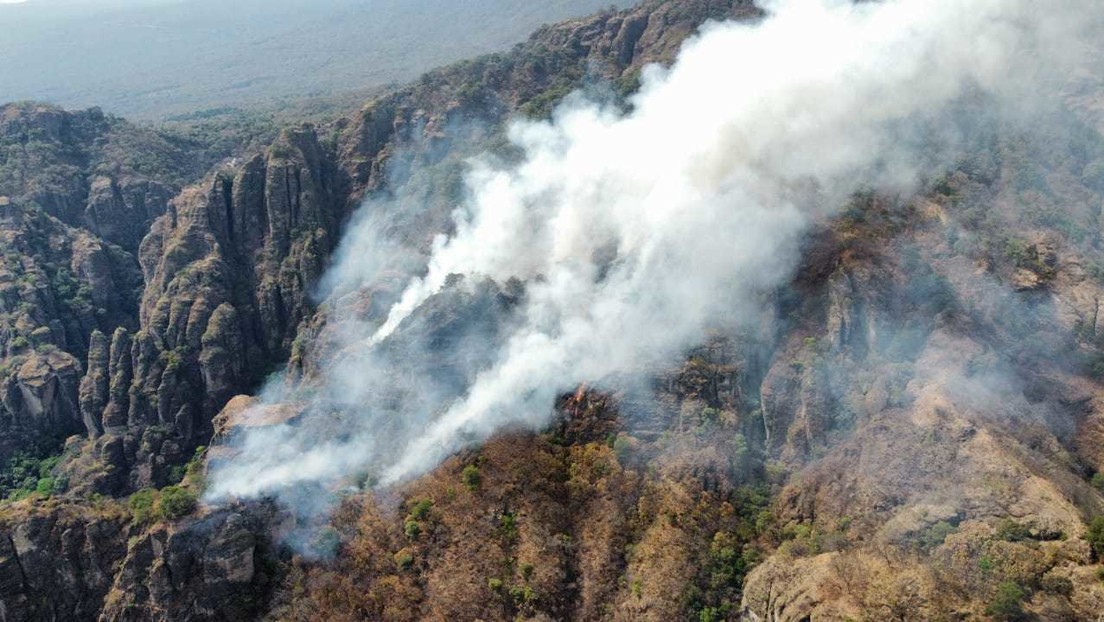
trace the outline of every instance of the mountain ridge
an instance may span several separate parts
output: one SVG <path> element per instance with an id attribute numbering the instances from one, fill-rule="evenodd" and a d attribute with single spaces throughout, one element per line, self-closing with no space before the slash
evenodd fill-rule
<path id="1" fill-rule="evenodd" d="M 68 397 L 68 406 L 44 410 L 90 438 L 68 440 L 59 466 L 46 469 L 51 487 L 0 510 L 0 599 L 11 618 L 128 620 L 250 618 L 291 619 L 768 619 L 1087 619 L 1104 608 L 1104 587 L 1098 579 L 1104 536 L 1094 532 L 1104 501 L 1094 476 L 1104 469 L 1099 380 L 1101 271 L 1099 266 L 1102 141 L 1072 110 L 1061 114 L 1050 142 L 984 125 L 961 160 L 915 199 L 864 193 L 809 237 L 793 281 L 772 294 L 755 330 L 721 332 L 654 375 L 655 400 L 582 388 L 557 400 L 555 422 L 540 434 L 507 431 L 479 447 L 461 451 L 425 476 L 379 493 L 350 492 L 327 527 L 266 502 L 175 510 L 169 500 L 200 491 L 204 462 L 225 459 L 225 445 L 205 449 L 243 425 L 266 425 L 243 417 L 267 370 L 287 362 L 289 378 L 307 387 L 332 343 L 333 316 L 379 319 L 418 265 L 400 265 L 366 288 L 317 303 L 310 294 L 355 209 L 381 212 L 392 236 L 424 254 L 436 234 L 447 231 L 466 157 L 503 145 L 499 125 L 516 113 L 542 117 L 568 92 L 602 82 L 611 100 L 632 93 L 645 62 L 671 62 L 682 41 L 707 19 L 754 18 L 760 13 L 746 1 L 664 1 L 542 29 L 517 49 L 438 70 L 330 125 L 288 127 L 260 152 L 212 163 L 188 180 L 94 181 L 81 160 L 72 200 L 24 186 L 2 192 L 15 216 L 41 220 L 54 238 L 115 236 L 84 219 L 88 213 L 146 214 L 121 188 L 175 188 L 140 245 L 122 234 L 119 259 L 143 278 L 128 314 L 108 317 L 70 343 L 54 337 L 50 322 L 12 318 L 6 345 L 24 334 L 23 361 L 8 395 L 51 391 Z M 416 335 L 415 326 L 437 327 L 444 342 L 473 298 L 486 316 L 514 303 L 507 283 L 446 291 L 396 336 Z M 465 373 L 464 363 L 442 354 L 436 374 Z M 297 404 L 290 402 L 267 423 L 295 421 Z M 45 267 L 49 282 L 33 291 L 73 289 Z M 6 313 L 30 296 L 26 287 L 4 297 Z M 51 244 L 23 254 L 57 265 Z M 336 557 L 315 559 L 302 552 L 336 547 Z M 26 419 L 8 400 L 4 422 Z"/>

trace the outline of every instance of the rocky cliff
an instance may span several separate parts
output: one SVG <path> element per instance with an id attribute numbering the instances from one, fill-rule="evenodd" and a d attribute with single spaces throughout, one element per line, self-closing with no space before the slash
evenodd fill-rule
<path id="1" fill-rule="evenodd" d="M 256 385 L 273 366 L 287 358 L 299 324 L 310 311 L 310 287 L 318 280 L 348 208 L 346 185 L 310 128 L 287 130 L 267 152 L 251 158 L 237 170 L 221 170 L 175 197 L 143 242 L 138 254 L 145 285 L 141 298 L 137 331 L 119 330 L 89 363 L 89 379 L 82 396 L 83 416 L 90 422 L 94 453 L 121 442 L 122 450 L 108 452 L 124 460 L 108 465 L 126 476 L 104 492 L 118 493 L 168 483 L 169 471 L 212 436 L 211 420 L 229 398 Z"/>

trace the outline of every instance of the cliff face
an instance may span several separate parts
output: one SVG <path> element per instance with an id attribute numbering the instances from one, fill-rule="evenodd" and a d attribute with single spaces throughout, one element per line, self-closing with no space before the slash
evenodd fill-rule
<path id="1" fill-rule="evenodd" d="M 540 117 L 572 89 L 603 79 L 615 96 L 632 91 L 644 63 L 671 61 L 680 43 L 707 19 L 758 15 L 748 1 L 684 0 L 653 3 L 542 29 L 514 50 L 438 70 L 329 125 L 289 127 L 267 148 L 215 167 L 204 146 L 129 126 L 94 111 L 73 114 L 39 106 L 7 106 L 0 116 L 0 463 L 12 463 L 3 492 L 36 493 L 0 509 L 0 613 L 11 620 L 372 619 L 790 620 L 981 619 L 1000 588 L 1012 583 L 1023 592 L 1020 607 L 1041 619 L 1087 619 L 1104 605 L 1087 524 L 1104 509 L 1093 475 L 1104 470 L 1099 265 L 1102 146 L 1096 137 L 1067 152 L 1036 150 L 1023 136 L 986 135 L 966 160 L 913 203 L 869 195 L 814 232 L 793 282 L 776 292 L 756 329 L 716 336 L 654 376 L 655 400 L 581 390 L 560 399 L 557 422 L 540 435 L 506 434 L 385 495 L 351 494 L 321 537 L 338 548 L 334 560 L 299 559 L 278 542 L 301 525 L 266 505 L 143 517 L 140 490 L 177 484 L 194 493 L 202 484 L 203 444 L 232 429 L 246 394 L 284 362 L 307 387 L 332 344 L 333 316 L 377 320 L 408 275 L 392 274 L 357 295 L 333 298 L 316 310 L 318 281 L 354 208 L 369 199 L 395 237 L 422 251 L 449 226 L 464 158 L 500 141 L 502 123 L 516 113 Z M 448 331 L 452 305 L 448 292 L 412 323 Z M 470 374 L 469 362 L 441 353 L 432 374 Z M 495 290 L 491 310 L 511 304 L 510 294 Z M 31 462 L 59 452 L 68 437 L 60 463 Z M 1071 112 L 1068 132 L 1087 132 Z"/>
<path id="2" fill-rule="evenodd" d="M 0 244 L 5 252 L 0 268 L 0 346 L 5 358 L 0 374 L 5 396 L 0 411 L 0 461 L 5 463 L 16 453 L 54 453 L 66 436 L 85 431 L 99 432 L 100 421 L 82 417 L 78 392 L 87 357 L 103 358 L 106 348 L 103 338 L 121 328 L 134 331 L 139 325 L 139 298 L 144 284 L 137 259 L 139 243 L 184 183 L 212 164 L 201 144 L 133 126 L 97 111 L 68 112 L 40 104 L 12 104 L 0 108 Z M 96 373 L 87 381 L 96 384 Z"/>
<path id="3" fill-rule="evenodd" d="M 201 620 L 249 619 L 255 616 L 274 580 L 270 573 L 276 562 L 256 533 L 263 531 L 264 524 L 256 518 L 233 512 L 220 512 L 170 527 L 162 526 L 149 530 L 131 542 L 117 571 L 99 620 L 189 619 Z"/>
<path id="4" fill-rule="evenodd" d="M 84 430 L 76 393 L 83 373 L 82 361 L 99 331 L 136 323 L 136 307 L 132 296 L 140 287 L 140 278 L 132 257 L 84 230 L 72 228 L 22 200 L 3 199 L 0 208 L 0 244 L 5 250 L 0 265 L 0 348 L 5 354 L 0 376 L 3 391 L 0 400 L 0 458 L 5 462 L 17 451 L 43 445 L 56 445 L 67 436 Z"/>
<path id="5" fill-rule="evenodd" d="M 116 513 L 99 513 L 90 508 L 56 505 L 7 515 L 2 529 L 7 537 L 0 541 L 0 583 L 3 587 L 4 614 L 14 619 L 57 619 L 88 620 L 97 618 L 104 597 L 111 585 L 119 562 L 126 553 L 127 516 Z"/>
<path id="6" fill-rule="evenodd" d="M 310 310 L 309 289 L 320 276 L 347 208 L 344 184 L 311 129 L 288 130 L 264 155 L 256 155 L 237 170 L 222 170 L 177 196 L 143 242 L 139 254 L 144 283 L 137 332 L 117 330 L 109 347 L 89 359 L 89 378 L 82 403 L 84 419 L 93 422 L 94 452 L 121 443 L 122 451 L 109 452 L 124 459 L 108 465 L 127 476 L 113 492 L 167 484 L 170 470 L 212 436 L 211 420 L 229 398 L 256 385 L 275 364 L 286 359 L 300 322 Z M 156 427 L 158 439 L 151 442 L 148 429 Z"/>
<path id="7" fill-rule="evenodd" d="M 9 104 L 0 108 L 0 196 L 18 197 L 41 207 L 44 212 L 71 226 L 83 229 L 132 253 L 149 230 L 150 223 L 165 211 L 169 199 L 178 192 L 183 184 L 198 177 L 214 163 L 201 143 L 137 127 L 93 109 L 79 112 L 70 112 L 39 104 Z"/>
<path id="8" fill-rule="evenodd" d="M 271 585 L 275 558 L 256 534 L 264 530 L 259 518 L 234 512 L 217 512 L 180 521 L 175 524 L 146 527 L 133 523 L 130 511 L 107 500 L 94 504 L 53 500 L 33 508 L 20 508 L 6 513 L 0 526 L 6 537 L 0 541 L 0 582 L 4 615 L 13 620 L 103 620 L 187 619 L 202 620 L 247 619 L 254 616 Z"/>

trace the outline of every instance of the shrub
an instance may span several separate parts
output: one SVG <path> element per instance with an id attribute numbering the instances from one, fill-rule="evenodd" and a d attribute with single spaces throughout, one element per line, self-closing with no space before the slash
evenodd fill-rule
<path id="1" fill-rule="evenodd" d="M 774 515 L 769 509 L 764 509 L 759 511 L 755 518 L 755 530 L 758 535 L 766 535 L 776 529 L 776 523 Z"/>
<path id="2" fill-rule="evenodd" d="M 413 566 L 414 559 L 413 555 L 409 550 L 404 548 L 395 554 L 394 557 L 396 564 L 400 569 L 407 570 Z"/>
<path id="3" fill-rule="evenodd" d="M 461 474 L 461 481 L 471 491 L 477 490 L 482 481 L 482 478 L 478 467 L 474 465 L 468 465 L 463 470 Z"/>
<path id="4" fill-rule="evenodd" d="M 515 513 L 507 512 L 501 516 L 498 530 L 498 534 L 505 539 L 511 541 L 517 539 L 518 535 L 517 517 Z"/>
<path id="5" fill-rule="evenodd" d="M 204 459 L 208 447 L 200 445 L 195 450 L 193 456 L 185 466 L 182 480 L 190 486 L 201 491 L 205 488 L 204 475 Z"/>
<path id="6" fill-rule="evenodd" d="M 1104 560 L 1104 517 L 1095 517 L 1091 523 L 1086 535 L 1087 540 L 1097 561 Z"/>
<path id="7" fill-rule="evenodd" d="M 641 77 L 641 70 L 638 68 L 624 74 L 616 80 L 614 84 L 617 92 L 622 98 L 627 97 L 637 92 L 642 84 Z"/>
<path id="8" fill-rule="evenodd" d="M 49 496 L 54 492 L 55 482 L 54 478 L 49 477 L 39 479 L 36 488 L 37 493 Z"/>
<path id="9" fill-rule="evenodd" d="M 1071 595 L 1073 591 L 1073 583 L 1069 578 L 1048 574 L 1043 576 L 1040 582 L 1040 588 L 1045 592 L 1067 596 Z"/>
<path id="10" fill-rule="evenodd" d="M 182 483 L 186 473 L 185 466 L 181 465 L 177 465 L 170 468 L 167 476 L 169 481 L 175 483 Z"/>
<path id="11" fill-rule="evenodd" d="M 733 534 L 725 532 L 717 532 L 712 541 L 706 566 L 710 588 L 714 590 L 739 589 L 742 585 L 745 573 L 754 563 L 754 549 L 743 550 L 739 538 Z"/>
<path id="12" fill-rule="evenodd" d="M 782 536 L 785 541 L 779 549 L 784 552 L 795 557 L 801 557 L 820 554 L 824 549 L 823 535 L 814 525 L 808 524 L 790 523 L 783 528 Z"/>
<path id="13" fill-rule="evenodd" d="M 160 356 L 167 372 L 174 372 L 180 369 L 183 364 L 183 357 L 182 352 L 178 349 L 162 351 Z"/>
<path id="14" fill-rule="evenodd" d="M 1028 264 L 1032 257 L 1031 248 L 1030 244 L 1026 241 L 1010 237 L 1004 240 L 1002 251 L 1004 256 L 1018 266 L 1022 267 Z"/>
<path id="15" fill-rule="evenodd" d="M 1082 173 L 1082 183 L 1088 187 L 1098 192 L 1104 191 L 1104 160 L 1097 159 L 1085 166 Z"/>
<path id="16" fill-rule="evenodd" d="M 1014 582 L 1007 581 L 1000 584 L 993 599 L 986 611 L 990 615 L 995 619 L 1004 622 L 1010 622 L 1021 619 L 1024 615 L 1023 604 L 1026 594 L 1024 590 Z"/>
<path id="17" fill-rule="evenodd" d="M 1004 519 L 998 526 L 995 534 L 998 539 L 1010 542 L 1017 542 L 1031 539 L 1031 534 L 1028 527 L 1011 519 Z"/>
<path id="18" fill-rule="evenodd" d="M 412 539 L 417 539 L 422 532 L 420 524 L 415 520 L 409 519 L 404 522 L 404 532 L 407 538 Z"/>
<path id="19" fill-rule="evenodd" d="M 414 520 L 422 520 L 426 519 L 433 504 L 430 500 L 424 499 L 416 502 L 412 507 L 408 518 Z"/>
<path id="20" fill-rule="evenodd" d="M 4 465 L 0 465 L 0 499 L 19 500 L 36 493 L 48 496 L 56 492 L 63 492 L 69 483 L 63 479 L 59 480 L 52 474 L 60 459 L 59 455 L 42 458 L 22 453 L 14 456 Z"/>
<path id="21" fill-rule="evenodd" d="M 168 486 L 161 491 L 158 506 L 160 515 L 169 520 L 174 520 L 191 513 L 195 508 L 197 504 L 197 498 L 195 494 L 184 488 L 177 486 Z"/>
<path id="22" fill-rule="evenodd" d="M 710 407 L 704 407 L 699 415 L 699 419 L 703 425 L 707 426 L 716 424 L 720 421 L 721 415 L 720 411 L 718 409 Z"/>
<path id="23" fill-rule="evenodd" d="M 944 521 L 939 521 L 928 528 L 921 536 L 921 544 L 924 548 L 933 549 L 943 544 L 948 536 L 952 534 L 956 531 L 956 527 L 948 522 Z"/>
<path id="24" fill-rule="evenodd" d="M 52 456 L 43 458 L 38 461 L 38 473 L 40 478 L 51 477 L 54 470 L 59 464 L 61 457 L 59 456 Z"/>
<path id="25" fill-rule="evenodd" d="M 134 522 L 141 524 L 149 522 L 156 518 L 155 508 L 156 496 L 156 492 L 151 489 L 142 489 L 131 495 L 128 501 L 128 505 Z"/>
<path id="26" fill-rule="evenodd" d="M 1092 476 L 1091 481 L 1091 485 L 1099 491 L 1104 492 L 1104 473 L 1100 473 L 1098 472 Z"/>
<path id="27" fill-rule="evenodd" d="M 32 490 L 25 488 L 11 490 L 4 501 L 11 502 L 16 502 L 25 499 L 34 492 Z"/>
<path id="28" fill-rule="evenodd" d="M 562 84 L 555 84 L 538 95 L 521 107 L 522 113 L 531 118 L 542 119 L 551 116 L 552 112 L 559 102 L 569 95 L 574 89 L 573 85 L 560 83 Z"/>
<path id="29" fill-rule="evenodd" d="M 531 602 L 536 598 L 535 592 L 530 586 L 527 585 L 523 586 L 512 586 L 510 589 L 510 595 L 516 606 L 522 606 Z"/>
<path id="30" fill-rule="evenodd" d="M 623 434 L 619 434 L 613 439 L 612 448 L 619 462 L 623 462 L 630 456 L 632 449 L 632 444 L 627 436 Z"/>
<path id="31" fill-rule="evenodd" d="M 336 554 L 341 543 L 341 538 L 337 531 L 331 527 L 325 527 L 318 531 L 313 537 L 308 545 L 310 551 L 315 555 L 327 557 Z"/>

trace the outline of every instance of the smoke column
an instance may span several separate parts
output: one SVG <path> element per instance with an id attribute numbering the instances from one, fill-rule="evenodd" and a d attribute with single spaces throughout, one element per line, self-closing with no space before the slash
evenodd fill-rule
<path id="1" fill-rule="evenodd" d="M 469 198 L 456 210 L 454 234 L 436 240 L 424 274 L 412 280 L 379 327 L 350 322 L 338 330 L 346 354 L 330 362 L 312 399 L 304 408 L 341 419 L 341 439 L 321 434 L 319 424 L 256 427 L 236 440 L 238 456 L 213 469 L 209 499 L 278 494 L 293 484 L 334 482 L 361 470 L 373 473 L 381 484 L 401 482 L 429 470 L 448 455 L 512 425 L 536 430 L 548 423 L 556 395 L 585 382 L 596 383 L 672 360 L 700 341 L 709 326 L 750 317 L 766 293 L 788 280 L 799 258 L 801 237 L 863 188 L 907 193 L 952 160 L 956 130 L 944 120 L 963 97 L 992 103 L 993 113 L 1028 120 L 1031 108 L 1052 93 L 1104 12 L 1095 0 L 891 0 L 855 4 L 844 0 L 780 0 L 765 4 L 767 16 L 755 24 L 711 24 L 686 45 L 672 68 L 648 67 L 629 113 L 571 97 L 549 122 L 514 122 L 509 137 L 525 154 L 520 164 L 503 168 L 475 161 L 467 179 Z M 395 356 L 389 347 L 455 279 L 449 275 L 465 275 L 463 288 L 488 279 L 501 285 L 515 279 L 525 286 L 519 304 L 496 329 L 499 339 L 460 339 L 453 350 L 471 349 L 472 373 L 446 382 L 434 376 L 428 354 Z M 369 281 L 380 263 L 345 249 L 332 272 L 351 284 Z M 409 399 L 396 410 L 379 406 L 382 386 Z M 374 238 L 368 218 L 349 235 L 361 243 Z M 419 377 L 417 386 L 392 386 L 402 377 Z"/>

